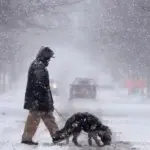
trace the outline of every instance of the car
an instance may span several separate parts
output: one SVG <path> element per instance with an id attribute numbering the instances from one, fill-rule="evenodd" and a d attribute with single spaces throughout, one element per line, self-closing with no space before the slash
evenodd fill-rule
<path id="1" fill-rule="evenodd" d="M 70 84 L 69 96 L 69 100 L 72 100 L 76 98 L 85 98 L 92 99 L 96 99 L 97 91 L 97 85 L 94 80 L 95 79 L 87 78 L 83 78 L 77 77 L 79 78 L 75 78 L 72 84 Z"/>
<path id="2" fill-rule="evenodd" d="M 58 96 L 59 95 L 58 82 L 56 80 L 52 79 L 50 79 L 50 85 L 51 91 L 53 95 Z"/>

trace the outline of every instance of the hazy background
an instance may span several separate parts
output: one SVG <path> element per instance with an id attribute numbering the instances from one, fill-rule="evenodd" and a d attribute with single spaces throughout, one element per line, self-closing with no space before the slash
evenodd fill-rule
<path id="1" fill-rule="evenodd" d="M 31 0 L 0 0 L 0 70 L 1 74 L 0 79 L 0 91 L 3 92 L 15 87 L 15 82 L 22 80 L 25 84 L 28 66 L 34 58 L 41 46 L 49 46 L 54 50 L 56 57 L 50 64 L 49 69 L 51 77 L 60 80 L 65 83 L 68 83 L 72 81 L 75 76 L 90 76 L 96 79 L 98 79 L 100 75 L 107 76 L 106 80 L 111 78 L 118 82 L 129 76 L 146 78 L 150 78 L 150 58 L 149 60 L 150 52 L 149 48 L 150 46 L 150 1 L 148 0 L 69 0 Z"/>

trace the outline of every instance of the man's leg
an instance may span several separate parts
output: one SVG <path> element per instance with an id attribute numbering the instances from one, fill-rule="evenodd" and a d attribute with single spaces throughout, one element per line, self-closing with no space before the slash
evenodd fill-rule
<path id="1" fill-rule="evenodd" d="M 53 114 L 53 112 L 47 112 L 49 113 L 43 112 L 41 113 L 41 117 L 50 134 L 52 138 L 54 137 L 57 130 L 59 130 L 59 128 L 55 120 L 55 118 Z"/>
<path id="2" fill-rule="evenodd" d="M 32 141 L 33 136 L 34 136 L 38 126 L 40 122 L 40 115 L 38 111 L 29 111 L 29 114 L 26 121 L 23 135 L 22 136 L 22 143 L 33 145 L 37 145 L 38 143 Z"/>

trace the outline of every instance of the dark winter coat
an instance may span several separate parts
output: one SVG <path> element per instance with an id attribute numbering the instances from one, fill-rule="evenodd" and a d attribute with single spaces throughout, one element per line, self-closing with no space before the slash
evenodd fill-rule
<path id="1" fill-rule="evenodd" d="M 49 75 L 49 74 L 46 68 L 48 64 L 48 62 L 52 56 L 48 56 L 46 52 L 46 57 L 44 53 L 44 48 L 40 50 L 35 60 L 31 63 L 28 73 L 28 77 L 27 84 L 26 88 L 25 97 L 24 109 L 30 110 L 45 111 L 43 112 L 53 111 L 54 107 L 53 106 L 53 100 L 50 88 Z"/>

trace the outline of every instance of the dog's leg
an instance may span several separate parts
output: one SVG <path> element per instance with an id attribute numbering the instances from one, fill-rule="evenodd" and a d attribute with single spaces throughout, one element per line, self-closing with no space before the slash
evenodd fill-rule
<path id="1" fill-rule="evenodd" d="M 69 142 L 69 136 L 66 140 L 66 143 L 68 146 Z"/>
<path id="2" fill-rule="evenodd" d="M 104 133 L 100 132 L 99 131 L 98 136 L 101 140 L 102 142 L 102 134 Z M 101 147 L 105 145 L 104 144 L 102 145 L 101 146 Z"/>
<path id="3" fill-rule="evenodd" d="M 78 139 L 79 134 L 80 136 L 80 132 L 75 132 L 77 133 L 73 133 L 73 137 L 72 141 L 76 146 L 81 147 L 82 147 L 82 145 L 78 143 L 77 139 Z"/>
<path id="4" fill-rule="evenodd" d="M 88 142 L 89 146 L 92 146 L 92 137 L 91 133 L 88 133 Z"/>
<path id="5" fill-rule="evenodd" d="M 100 144 L 99 138 L 98 140 L 97 135 L 96 133 L 92 133 L 92 137 L 97 145 L 97 146 L 101 147 L 99 146 L 103 146 Z"/>

